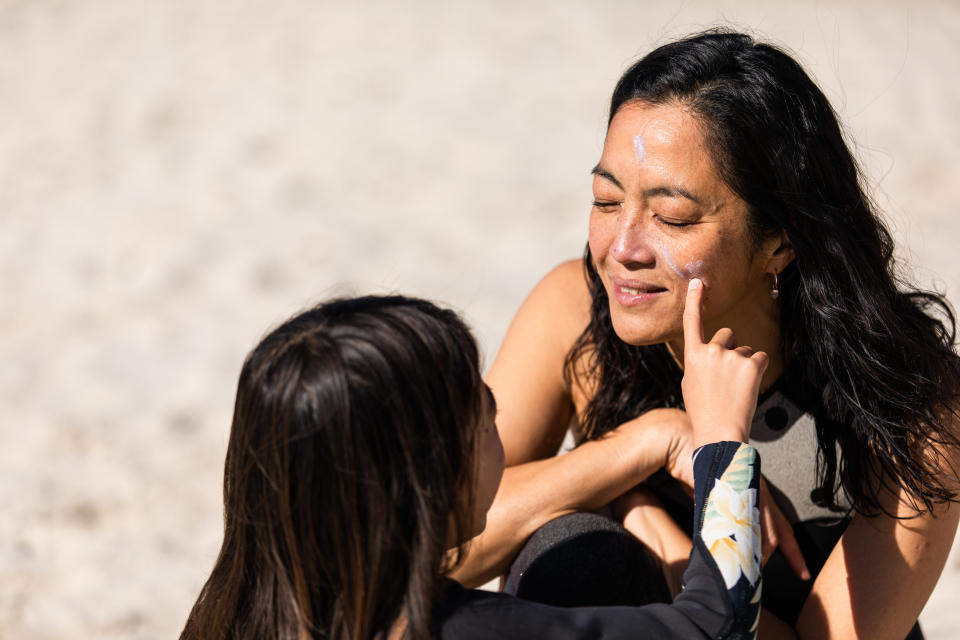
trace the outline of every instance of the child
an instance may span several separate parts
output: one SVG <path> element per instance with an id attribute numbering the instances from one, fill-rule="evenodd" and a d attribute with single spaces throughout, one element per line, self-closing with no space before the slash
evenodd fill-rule
<path id="1" fill-rule="evenodd" d="M 672 603 L 635 607 L 559 608 L 525 601 L 504 594 L 467 590 L 445 576 L 459 562 L 462 548 L 483 528 L 504 468 L 503 449 L 495 426 L 495 400 L 481 378 L 476 341 L 456 314 L 425 301 L 395 296 L 336 300 L 297 315 L 267 335 L 246 359 L 240 377 L 224 473 L 225 533 L 220 555 L 187 621 L 181 638 L 416 638 L 737 638 L 754 636 L 760 586 L 758 513 L 755 503 L 760 461 L 745 440 L 767 356 L 702 340 L 699 315 L 702 286 L 695 280 L 688 297 L 686 358 L 698 374 L 684 379 L 684 396 L 700 448 L 695 461 L 697 517 L 684 591 Z"/>

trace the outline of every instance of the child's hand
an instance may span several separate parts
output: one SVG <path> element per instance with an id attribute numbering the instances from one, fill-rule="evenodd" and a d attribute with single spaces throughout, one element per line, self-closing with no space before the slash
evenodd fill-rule
<path id="1" fill-rule="evenodd" d="M 760 382 L 769 360 L 765 352 L 756 352 L 748 346 L 737 347 L 733 333 L 729 328 L 720 329 L 709 342 L 704 342 L 701 315 L 703 284 L 699 279 L 692 279 L 689 284 L 683 317 L 684 335 L 684 371 L 682 389 L 686 410 L 692 424 L 694 447 L 723 440 L 746 441 L 756 408 Z"/>

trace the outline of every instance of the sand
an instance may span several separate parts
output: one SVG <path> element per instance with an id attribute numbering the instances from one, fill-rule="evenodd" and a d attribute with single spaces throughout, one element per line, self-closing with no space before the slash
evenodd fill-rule
<path id="1" fill-rule="evenodd" d="M 437 3 L 139 0 L 0 2 L 0 506 L 0 636 L 7 638 L 168 638 L 176 635 L 215 557 L 221 537 L 220 478 L 236 378 L 243 357 L 268 327 L 309 303 L 340 293 L 400 291 L 441 300 L 461 309 L 479 334 L 489 363 L 516 308 L 534 283 L 555 263 L 580 254 L 585 239 L 590 169 L 600 153 L 609 91 L 628 62 L 658 42 L 720 22 L 749 28 L 791 48 L 818 80 L 845 122 L 905 258 L 919 279 L 958 299 L 960 267 L 955 254 L 960 196 L 960 85 L 955 81 L 960 49 L 960 6 L 950 2 L 794 2 L 781 7 L 765 2 L 539 2 Z M 960 559 L 956 551 L 921 618 L 931 639 L 952 638 L 960 624 Z"/>

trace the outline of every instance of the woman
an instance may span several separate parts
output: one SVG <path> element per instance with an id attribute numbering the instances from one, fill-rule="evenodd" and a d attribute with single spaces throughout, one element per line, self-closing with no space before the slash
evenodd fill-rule
<path id="1" fill-rule="evenodd" d="M 225 469 L 225 536 L 220 554 L 180 638 L 489 638 L 755 638 L 760 583 L 758 512 L 754 505 L 760 466 L 754 449 L 744 442 L 767 357 L 748 348 L 727 349 L 723 333 L 704 343 L 699 316 L 702 287 L 691 286 L 686 317 L 689 337 L 687 355 L 698 373 L 683 382 L 694 442 L 701 447 L 695 465 L 698 517 L 684 593 L 668 606 L 562 609 L 519 600 L 503 594 L 466 590 L 443 576 L 458 561 L 464 544 L 481 529 L 503 472 L 503 452 L 494 421 L 496 409 L 490 390 L 481 382 L 474 339 L 457 315 L 424 301 L 400 297 L 371 297 L 333 301 L 294 317 L 266 336 L 245 361 L 240 377 Z"/>
<path id="2" fill-rule="evenodd" d="M 680 394 L 683 356 L 681 309 L 686 281 L 696 276 L 708 284 L 703 320 L 708 331 L 729 326 L 731 343 L 747 343 L 770 354 L 750 440 L 764 456 L 768 493 L 780 509 L 770 509 L 765 532 L 773 531 L 782 550 L 766 564 L 761 635 L 765 638 L 904 638 L 910 630 L 940 574 L 957 527 L 958 381 L 953 314 L 943 296 L 913 289 L 894 270 L 891 238 L 873 210 L 829 102 L 794 60 L 779 50 L 738 33 L 710 31 L 659 47 L 627 70 L 614 90 L 605 145 L 593 173 L 594 200 L 584 261 L 561 264 L 540 282 L 517 313 L 487 379 L 497 399 L 508 468 L 485 531 L 456 575 L 470 585 L 504 573 L 528 539 L 545 524 L 560 530 L 566 513 L 602 509 L 643 481 L 675 519 L 690 513 L 680 486 L 689 483 L 689 429 Z M 690 548 L 657 504 L 645 499 L 646 526 L 633 528 L 657 550 L 669 570 Z M 563 456 L 554 456 L 572 422 L 578 446 Z M 790 523 L 797 541 L 777 523 L 780 511 Z"/>

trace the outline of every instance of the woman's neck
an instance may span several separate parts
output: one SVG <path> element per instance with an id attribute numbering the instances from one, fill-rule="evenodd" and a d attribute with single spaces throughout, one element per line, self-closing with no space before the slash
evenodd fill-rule
<path id="1" fill-rule="evenodd" d="M 779 318 L 779 307 L 771 300 L 762 302 L 761 307 L 746 315 L 746 319 L 722 318 L 704 326 L 704 339 L 709 340 L 721 327 L 728 327 L 733 330 L 737 346 L 748 345 L 756 351 L 765 351 L 769 357 L 769 363 L 761 381 L 760 392 L 766 391 L 780 376 L 786 364 L 781 347 L 781 336 Z M 667 349 L 681 370 L 683 370 L 683 338 L 666 341 Z"/>

